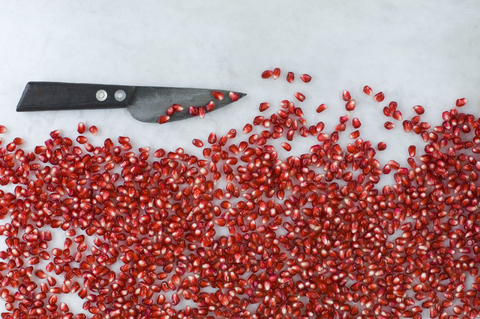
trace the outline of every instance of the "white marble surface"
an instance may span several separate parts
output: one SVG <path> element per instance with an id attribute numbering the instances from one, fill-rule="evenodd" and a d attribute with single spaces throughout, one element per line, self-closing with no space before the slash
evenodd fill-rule
<path id="1" fill-rule="evenodd" d="M 84 0 L 78 1 L 48 0 L 44 1 L 0 0 L 0 124 L 8 126 L 9 132 L 3 135 L 4 145 L 18 135 L 26 139 L 25 149 L 30 149 L 46 140 L 52 129 L 63 129 L 66 135 L 75 136 L 78 121 L 98 125 L 101 134 L 93 141 L 101 142 L 105 137 L 130 136 L 135 145 L 173 150 L 180 145 L 190 152 L 199 152 L 190 144 L 193 137 L 205 140 L 211 130 L 223 134 L 230 128 L 240 129 L 257 114 L 258 104 L 264 101 L 276 104 L 283 99 L 293 99 L 293 92 L 302 91 L 308 98 L 301 104 L 312 125 L 321 117 L 330 129 L 344 111 L 341 91 L 347 88 L 358 102 L 356 114 L 362 121 L 362 137 L 377 142 L 384 139 L 389 145 L 383 158 L 406 157 L 406 145 L 421 142 L 416 136 L 402 134 L 401 125 L 387 133 L 383 128 L 384 119 L 381 110 L 385 103 L 375 103 L 360 92 L 365 84 L 387 95 L 385 102 L 396 99 L 405 116 L 413 117 L 412 106 L 420 103 L 428 109 L 424 118 L 433 123 L 440 123 L 440 111 L 453 106 L 457 98 L 465 97 L 470 101 L 463 110 L 480 116 L 480 2 L 476 0 L 460 1 L 289 1 L 285 0 L 253 1 L 155 1 L 151 0 L 131 1 Z M 148 124 L 134 121 L 125 110 L 108 110 L 32 113 L 15 113 L 15 107 L 26 83 L 33 80 L 117 84 L 199 87 L 236 90 L 248 93 L 247 97 L 228 108 L 210 114 L 203 120 L 196 119 L 164 125 Z M 314 79 L 307 85 L 297 81 L 290 85 L 283 79 L 287 70 L 299 75 L 307 71 Z M 279 66 L 284 72 L 278 81 L 267 81 L 260 78 L 261 71 Z M 321 103 L 326 103 L 330 108 L 320 117 L 313 111 Z M 292 152 L 301 151 L 308 144 L 296 143 Z"/>

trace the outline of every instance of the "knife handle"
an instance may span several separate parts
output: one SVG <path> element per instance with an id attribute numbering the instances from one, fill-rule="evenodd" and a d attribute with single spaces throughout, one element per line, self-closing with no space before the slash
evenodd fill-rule
<path id="1" fill-rule="evenodd" d="M 129 101 L 136 87 L 132 86 L 102 85 L 96 84 L 82 84 L 51 82 L 29 82 L 26 86 L 21 98 L 17 106 L 17 112 L 32 111 L 65 110 L 93 109 L 118 108 L 123 108 L 128 106 Z"/>

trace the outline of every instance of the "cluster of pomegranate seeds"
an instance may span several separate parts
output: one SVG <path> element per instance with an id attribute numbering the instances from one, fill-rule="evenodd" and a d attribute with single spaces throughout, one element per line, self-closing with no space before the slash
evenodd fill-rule
<path id="1" fill-rule="evenodd" d="M 335 131 L 325 132 L 325 123 L 314 118 L 308 124 L 303 111 L 291 101 L 283 100 L 276 112 L 257 116 L 243 127 L 243 135 L 232 129 L 223 135 L 213 132 L 207 137 L 208 147 L 198 138 L 191 142 L 202 150 L 203 158 L 188 154 L 184 149 L 151 151 L 149 147 L 133 150 L 129 137 L 107 138 L 102 145 L 92 145 L 84 135 L 71 139 L 57 130 L 50 133 L 51 138 L 31 151 L 20 149 L 23 139 L 15 138 L 12 148 L 0 148 L 0 184 L 14 188 L 12 192 L 0 191 L 1 234 L 5 239 L 6 249 L 0 252 L 0 295 L 8 312 L 1 314 L 2 318 L 351 318 L 476 318 L 480 310 L 480 235 L 479 188 L 480 119 L 471 114 L 459 113 L 456 108 L 442 113 L 443 124 L 432 127 L 417 116 L 402 122 L 404 131 L 420 135 L 425 145 L 421 153 L 413 146 L 408 147 L 408 168 L 393 159 L 381 164 L 372 142 L 360 139 L 360 119 L 349 114 L 340 117 Z M 313 142 L 308 152 L 289 156 L 298 138 Z M 74 313 L 65 298 L 70 295 L 82 300 L 85 313 Z M 392 173 L 395 184 L 379 187 L 381 178 Z M 347 146 L 339 142 L 341 134 L 350 134 Z M 392 117 L 397 110 L 397 103 L 391 102 L 388 107 Z M 352 101 L 350 92 L 342 94 L 344 102 Z M 85 124 L 79 123 L 78 134 L 86 133 Z M 372 97 L 377 102 L 383 101 L 384 93 Z M 272 71 L 261 77 L 280 75 L 280 71 Z M 376 149 L 384 150 L 387 144 L 379 142 Z M 316 112 L 326 111 L 326 106 L 321 103 Z M 373 94 L 368 86 L 362 92 Z"/>

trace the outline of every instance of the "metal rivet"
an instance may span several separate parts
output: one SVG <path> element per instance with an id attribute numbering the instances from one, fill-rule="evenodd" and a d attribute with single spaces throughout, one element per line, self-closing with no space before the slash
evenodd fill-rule
<path id="1" fill-rule="evenodd" d="M 126 96 L 126 92 L 123 90 L 117 90 L 114 95 L 115 99 L 120 102 L 124 100 L 125 100 Z"/>
<path id="2" fill-rule="evenodd" d="M 96 93 L 96 97 L 98 101 L 102 101 L 106 100 L 108 95 L 106 91 L 104 90 L 98 90 Z"/>

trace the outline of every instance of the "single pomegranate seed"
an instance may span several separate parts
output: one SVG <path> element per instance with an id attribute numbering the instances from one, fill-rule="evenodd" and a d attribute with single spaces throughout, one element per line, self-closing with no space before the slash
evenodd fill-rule
<path id="1" fill-rule="evenodd" d="M 191 116 L 198 116 L 199 112 L 198 113 L 198 108 L 194 106 L 190 106 L 188 111 Z"/>
<path id="2" fill-rule="evenodd" d="M 294 95 L 297 99 L 298 100 L 301 102 L 303 102 L 305 100 L 305 96 L 301 93 L 300 92 L 296 92 Z"/>
<path id="3" fill-rule="evenodd" d="M 349 91 L 345 90 L 342 93 L 342 99 L 345 101 L 349 101 L 351 99 L 351 95 L 350 95 Z"/>
<path id="4" fill-rule="evenodd" d="M 348 122 L 348 121 L 350 117 L 350 113 L 346 114 L 348 115 L 340 116 L 339 121 L 340 123 L 344 123 Z"/>
<path id="5" fill-rule="evenodd" d="M 98 130 L 96 126 L 94 125 L 93 125 L 89 127 L 89 131 L 92 135 L 96 136 L 98 134 Z"/>
<path id="6" fill-rule="evenodd" d="M 203 119 L 205 117 L 206 113 L 206 108 L 202 106 L 199 106 L 198 109 L 198 114 L 199 118 Z"/>
<path id="7" fill-rule="evenodd" d="M 302 74 L 300 77 L 301 80 L 305 83 L 309 83 L 311 81 L 312 77 L 310 75 L 306 74 Z"/>
<path id="8" fill-rule="evenodd" d="M 260 112 L 264 112 L 265 111 L 269 108 L 270 108 L 270 103 L 266 102 L 264 102 L 260 104 L 259 109 Z"/>
<path id="9" fill-rule="evenodd" d="M 378 150 L 381 151 L 385 150 L 387 146 L 385 142 L 379 142 L 377 146 Z"/>
<path id="10" fill-rule="evenodd" d="M 13 142 L 17 145 L 22 145 L 24 143 L 24 139 L 20 138 L 21 137 L 17 137 L 15 138 L 14 138 Z"/>
<path id="11" fill-rule="evenodd" d="M 356 105 L 356 103 L 354 99 L 349 100 L 346 104 L 345 107 L 347 111 L 353 111 L 355 109 Z"/>
<path id="12" fill-rule="evenodd" d="M 204 144 L 201 140 L 197 139 L 193 139 L 192 142 L 193 145 L 200 148 L 204 146 Z"/>
<path id="13" fill-rule="evenodd" d="M 166 110 L 166 114 L 169 116 L 171 116 L 175 114 L 175 112 L 176 112 L 174 107 L 172 106 L 171 106 Z"/>
<path id="14" fill-rule="evenodd" d="M 360 132 L 357 130 L 354 131 L 349 135 L 350 139 L 355 139 L 359 137 L 360 136 Z"/>
<path id="15" fill-rule="evenodd" d="M 280 144 L 282 145 L 282 147 L 287 151 L 291 151 L 291 145 L 288 143 L 284 142 Z"/>
<path id="16" fill-rule="evenodd" d="M 271 77 L 273 75 L 273 71 L 269 70 L 267 70 L 263 72 L 261 76 L 263 79 L 267 79 Z"/>
<path id="17" fill-rule="evenodd" d="M 385 97 L 383 92 L 380 92 L 376 94 L 375 93 L 374 100 L 377 102 L 381 102 L 383 101 Z"/>
<path id="18" fill-rule="evenodd" d="M 383 110 L 384 115 L 388 117 L 390 117 L 392 114 L 392 112 L 390 108 L 388 107 L 384 107 Z"/>
<path id="19" fill-rule="evenodd" d="M 412 131 L 413 127 L 413 125 L 411 121 L 405 120 L 404 120 L 402 124 L 405 132 L 408 133 Z"/>
<path id="20" fill-rule="evenodd" d="M 78 126 L 77 130 L 79 134 L 83 134 L 85 132 L 86 128 L 85 124 L 83 122 L 79 122 L 78 125 Z"/>
<path id="21" fill-rule="evenodd" d="M 467 103 L 467 99 L 465 98 L 460 98 L 462 99 L 457 99 L 456 101 L 456 105 L 457 107 L 461 107 L 465 105 Z"/>
<path id="22" fill-rule="evenodd" d="M 316 110 L 317 113 L 320 113 L 324 111 L 325 109 L 326 111 L 327 106 L 324 104 L 322 104 L 318 106 Z"/>
<path id="23" fill-rule="evenodd" d="M 391 101 L 388 106 L 390 109 L 392 113 L 392 114 L 397 110 L 397 106 L 398 106 L 397 102 L 393 101 Z"/>
<path id="24" fill-rule="evenodd" d="M 118 138 L 118 142 L 121 144 L 125 144 L 130 142 L 130 138 L 129 137 L 125 137 L 119 136 Z"/>
<path id="25" fill-rule="evenodd" d="M 246 124 L 243 129 L 243 133 L 247 134 L 251 132 L 253 128 L 254 127 L 250 124 Z"/>
<path id="26" fill-rule="evenodd" d="M 408 148 L 408 152 L 410 157 L 414 157 L 416 153 L 416 146 L 412 145 L 411 144 Z"/>
<path id="27" fill-rule="evenodd" d="M 402 114 L 399 110 L 397 110 L 393 112 L 392 116 L 394 119 L 399 121 L 403 119 Z"/>
<path id="28" fill-rule="evenodd" d="M 388 121 L 384 123 L 384 127 L 388 130 L 390 130 L 394 128 L 395 126 L 392 122 Z"/>
<path id="29" fill-rule="evenodd" d="M 281 73 L 281 69 L 280 68 L 276 68 L 273 70 L 273 74 L 272 75 L 274 80 L 278 79 Z"/>
<path id="30" fill-rule="evenodd" d="M 212 101 L 210 101 L 205 107 L 205 111 L 208 112 L 209 112 L 213 111 L 215 107 L 215 103 Z"/>
<path id="31" fill-rule="evenodd" d="M 87 143 L 88 139 L 87 137 L 83 136 L 78 136 L 76 139 L 77 142 L 81 144 L 83 144 Z"/>
<path id="32" fill-rule="evenodd" d="M 365 94 L 369 95 L 369 96 L 373 94 L 373 90 L 368 86 L 364 86 L 363 91 Z"/>
<path id="33" fill-rule="evenodd" d="M 163 158 L 161 157 L 165 156 L 166 153 L 164 149 L 159 149 L 154 152 L 154 157 L 159 158 Z"/>
<path id="34" fill-rule="evenodd" d="M 1 125 L 0 126 L 0 134 L 6 133 L 7 132 L 7 128 L 5 126 Z"/>
<path id="35" fill-rule="evenodd" d="M 158 123 L 161 124 L 167 123 L 170 119 L 170 116 L 166 115 L 164 116 L 160 116 L 158 120 Z"/>
<path id="36" fill-rule="evenodd" d="M 293 83 L 294 81 L 294 74 L 293 72 L 289 72 L 288 71 L 287 76 L 286 78 L 289 83 Z"/>
<path id="37" fill-rule="evenodd" d="M 417 125 L 420 121 L 421 117 L 417 115 L 417 116 L 412 117 L 411 122 L 413 125 Z"/>
<path id="38" fill-rule="evenodd" d="M 412 106 L 414 107 L 412 108 L 416 114 L 421 115 L 425 112 L 424 107 L 420 105 L 414 105 L 416 106 Z"/>
<path id="39" fill-rule="evenodd" d="M 355 117 L 352 120 L 352 126 L 356 129 L 358 129 L 361 125 L 361 123 L 359 119 Z"/>
<path id="40" fill-rule="evenodd" d="M 221 92 L 217 91 L 212 91 L 212 96 L 217 100 L 223 100 L 224 96 L 225 95 Z"/>
<path id="41" fill-rule="evenodd" d="M 234 102 L 238 100 L 239 100 L 239 95 L 237 93 L 233 92 L 229 92 L 229 97 L 232 102 Z"/>
<path id="42" fill-rule="evenodd" d="M 172 106 L 175 110 L 177 112 L 181 112 L 185 109 L 184 108 L 182 105 L 177 104 L 173 104 Z"/>

